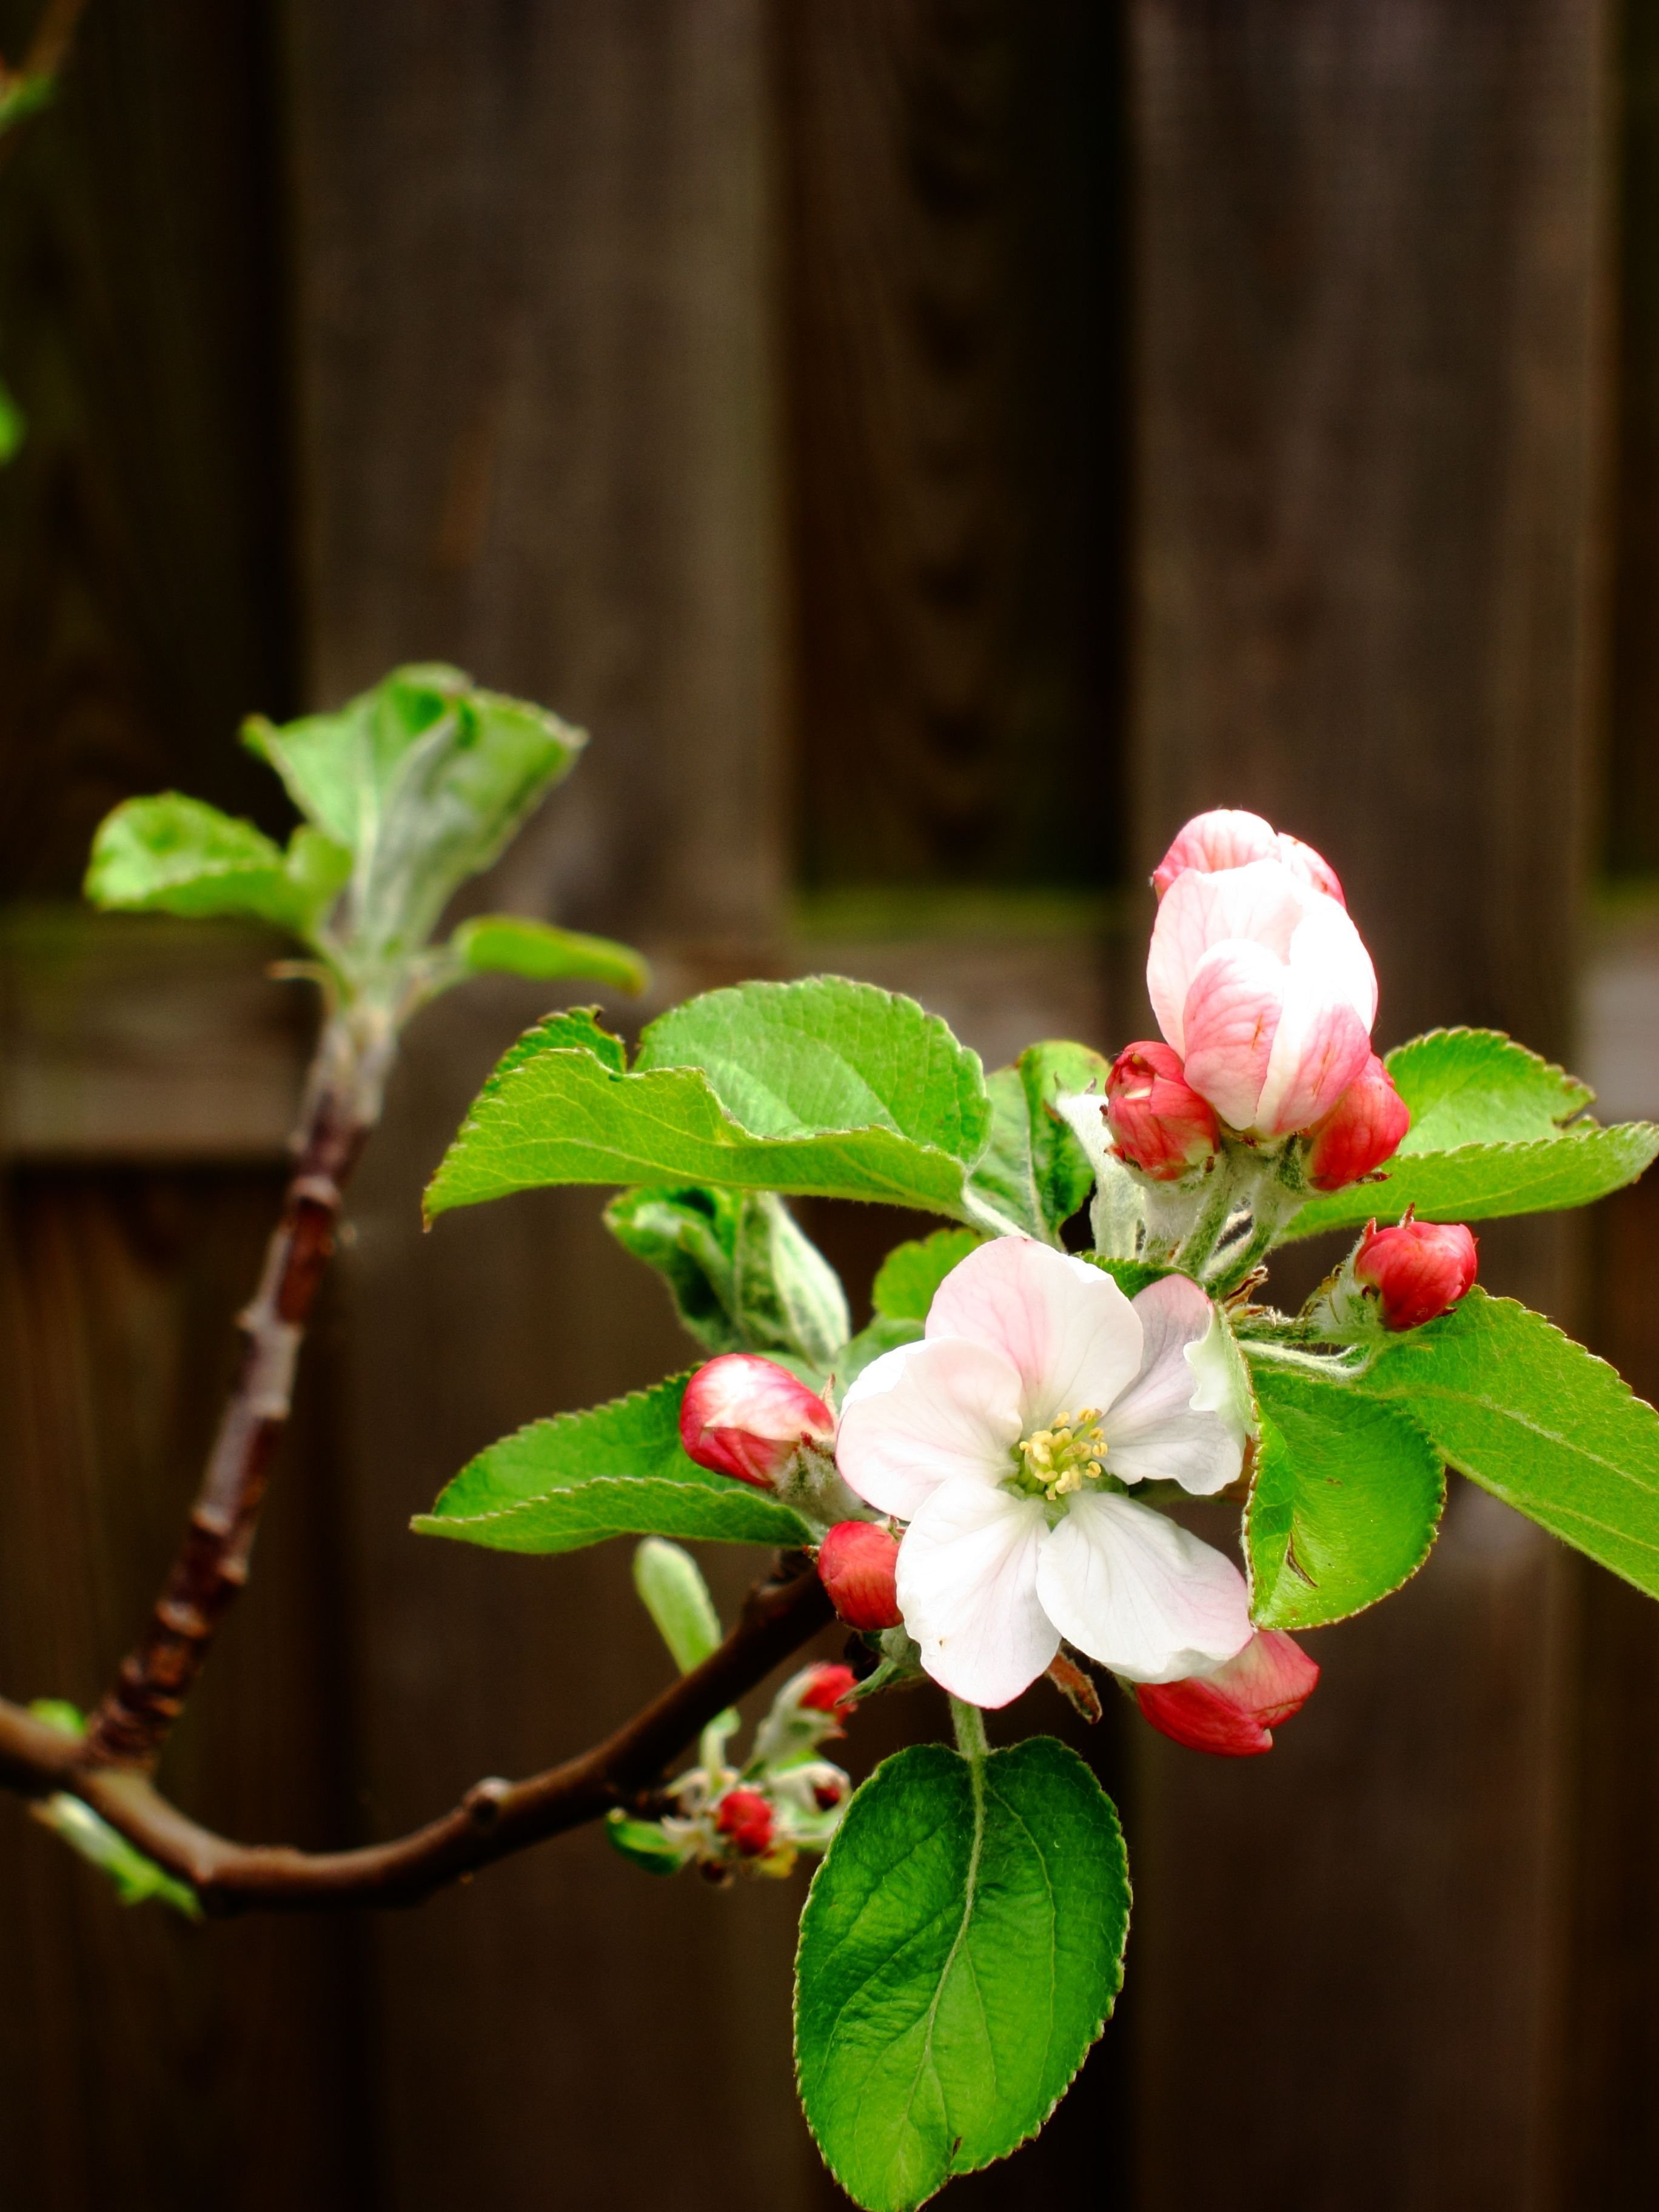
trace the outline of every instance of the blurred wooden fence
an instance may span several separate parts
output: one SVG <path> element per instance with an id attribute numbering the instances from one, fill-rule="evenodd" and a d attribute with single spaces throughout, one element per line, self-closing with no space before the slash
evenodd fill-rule
<path id="1" fill-rule="evenodd" d="M 176 783 L 271 822 L 282 808 L 228 740 L 240 713 L 337 700 L 400 658 L 446 656 L 591 725 L 592 757 L 499 870 L 489 897 L 645 940 L 665 999 L 737 975 L 833 966 L 915 990 L 993 1060 L 1045 1033 L 1115 1044 L 1143 1030 L 1144 871 L 1184 813 L 1211 802 L 1258 805 L 1331 853 L 1379 962 L 1388 1041 L 1436 1020 L 1494 1021 L 1607 1075 L 1619 1109 L 1659 1107 L 1659 956 L 1630 927 L 1585 946 L 1586 870 L 1653 866 L 1659 525 L 1659 32 L 1592 1 L 1089 0 L 543 0 L 541 6 L 94 0 L 71 87 L 0 180 L 0 362 L 32 415 L 30 446 L 0 480 L 0 819 L 6 1161 L 0 1316 L 0 1679 L 9 1693 L 94 1696 L 169 1553 L 270 1203 L 303 1037 L 302 1011 L 236 934 L 92 922 L 67 908 L 93 823 L 121 794 Z M 1326 1684 L 1268 1761 L 1206 1763 L 1113 1717 L 1088 1747 L 1127 1806 L 1139 1896 L 1128 1996 L 1048 2136 L 952 2202 L 1306 2212 L 1544 2212 L 1646 2201 L 1656 2149 L 1659 1615 L 1480 1496 L 1460 1492 L 1433 1564 L 1399 1601 L 1317 1640 Z M 792 2106 L 787 1986 L 797 1896 L 644 1883 L 588 1834 L 516 1862 L 407 1918 L 193 1929 L 119 1907 L 16 1812 L 0 1824 L 0 2178 L 49 2212 L 641 2204 L 778 2212 L 836 2202 Z M 417 1543 L 404 1524 L 472 1450 L 520 1419 L 653 1379 L 684 1356 L 662 1301 L 607 1245 L 591 1194 L 527 1197 L 417 1234 L 417 1188 L 494 1055 L 539 1002 L 505 986 L 422 1018 L 370 1159 L 249 1595 L 169 1762 L 178 1793 L 235 1832 L 322 1843 L 407 1824 L 483 1772 L 526 1770 L 590 1737 L 661 1678 L 620 1550 L 538 1564 Z M 1648 1263 L 1659 1200 L 1638 1192 L 1595 1219 L 1486 1237 L 1487 1273 L 1577 1320 L 1650 1392 L 1659 1387 Z M 862 1279 L 899 1224 L 825 1206 L 812 1226 Z M 859 1726 L 857 1762 L 939 1717 L 923 1699 Z M 3 0 L 0 49 L 15 54 L 30 9 Z"/>

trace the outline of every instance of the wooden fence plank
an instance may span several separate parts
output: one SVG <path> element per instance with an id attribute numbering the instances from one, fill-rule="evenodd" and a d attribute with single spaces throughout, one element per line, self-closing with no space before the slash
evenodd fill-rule
<path id="1" fill-rule="evenodd" d="M 1496 15 L 1434 0 L 1380 8 L 1293 0 L 1139 0 L 1133 10 L 1139 300 L 1138 770 L 1144 860 L 1197 805 L 1255 805 L 1330 852 L 1378 961 L 1387 1038 L 1446 1019 L 1497 1020 L 1550 1051 L 1569 1045 L 1581 872 L 1589 493 L 1595 432 L 1601 10 L 1543 0 Z M 1512 2209 L 1547 2203 L 1571 1576 L 1544 1540 L 1480 1497 L 1461 1496 L 1432 1567 L 1383 1613 L 1315 1641 L 1329 1674 L 1316 1701 L 1261 1771 L 1240 1774 L 1149 1744 L 1145 1759 L 1140 1924 L 1142 2205 L 1151 2212 L 1196 2202 Z M 1558 1243 L 1537 1235 L 1484 1240 L 1490 1276 L 1558 1306 L 1565 1291 Z"/>

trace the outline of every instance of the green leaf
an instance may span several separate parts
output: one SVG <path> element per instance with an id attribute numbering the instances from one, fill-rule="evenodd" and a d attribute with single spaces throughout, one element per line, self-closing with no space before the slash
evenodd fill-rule
<path id="1" fill-rule="evenodd" d="M 1422 1219 L 1439 1221 L 1471 1221 L 1575 1207 L 1592 1202 L 1638 1178 L 1659 1152 L 1659 1126 L 1642 1121 L 1604 1127 L 1587 1121 L 1576 1123 L 1556 1137 L 1531 1142 L 1474 1146 L 1418 1157 L 1398 1155 L 1380 1182 L 1363 1182 L 1311 1201 L 1288 1223 L 1283 1241 L 1297 1241 L 1328 1230 L 1362 1228 L 1370 1218 L 1397 1219 L 1410 1204 Z"/>
<path id="2" fill-rule="evenodd" d="M 720 1625 L 708 1587 L 694 1559 L 680 1547 L 653 1536 L 640 1543 L 634 1555 L 633 1575 L 635 1589 L 681 1673 L 690 1672 L 709 1656 L 722 1641 Z"/>
<path id="3" fill-rule="evenodd" d="M 316 831 L 301 827 L 286 852 L 251 823 L 178 793 L 127 800 L 106 817 L 95 834 L 84 890 L 91 902 L 100 908 L 134 911 L 161 911 L 191 918 L 247 915 L 307 935 L 339 891 L 349 868 L 349 856 Z"/>
<path id="4" fill-rule="evenodd" d="M 462 967 L 472 972 L 504 972 L 536 981 L 579 977 L 637 994 L 650 980 L 647 963 L 634 949 L 607 939 L 559 928 L 543 921 L 510 915 L 487 915 L 472 918 L 459 927 L 449 940 L 449 951 Z"/>
<path id="5" fill-rule="evenodd" d="M 940 1745 L 915 1746 L 885 1761 L 857 1794 L 812 1885 L 802 1918 L 797 1963 L 796 2048 L 799 2085 L 808 2124 L 837 2182 L 867 2212 L 909 2212 L 955 2175 L 973 2172 L 1006 2154 L 1042 2127 L 1102 2030 L 1120 1987 L 1129 1904 L 1127 1859 L 1115 1811 L 1081 1758 L 1053 1739 L 1034 1738 L 971 1763 Z"/>
<path id="6" fill-rule="evenodd" d="M 975 1231 L 963 1227 L 939 1230 L 923 1239 L 903 1242 L 889 1253 L 876 1277 L 871 1298 L 877 1313 L 890 1318 L 925 1322 L 933 1296 L 943 1279 L 986 1239 Z"/>
<path id="7" fill-rule="evenodd" d="M 1360 1386 L 1366 1395 L 1407 1412 L 1452 1465 L 1510 1504 L 1648 1593 L 1659 1595 L 1659 1413 L 1633 1394 L 1616 1372 L 1538 1315 L 1513 1301 L 1491 1297 L 1476 1287 L 1449 1316 L 1389 1342 Z"/>
<path id="8" fill-rule="evenodd" d="M 1397 1048 L 1387 1056 L 1386 1067 L 1413 1117 L 1401 1151 L 1406 1155 L 1450 1151 L 1468 1145 L 1522 1142 L 1555 1137 L 1563 1125 L 1593 1103 L 1594 1094 L 1586 1085 L 1498 1031 L 1462 1028 L 1431 1031 Z"/>
<path id="9" fill-rule="evenodd" d="M 678 1417 L 686 1375 L 599 1407 L 534 1422 L 482 1452 L 447 1486 L 431 1513 L 413 1519 L 416 1531 L 515 1553 L 554 1553 L 578 1549 L 619 1534 L 660 1534 L 684 1538 L 793 1546 L 808 1538 L 806 1526 L 788 1507 L 759 1489 L 696 1465 L 679 1445 Z"/>
<path id="10" fill-rule="evenodd" d="M 1078 1255 L 1113 1277 L 1127 1297 L 1133 1299 L 1154 1282 L 1177 1270 L 1166 1264 L 1115 1257 L 1093 1252 Z"/>
<path id="11" fill-rule="evenodd" d="M 1252 1587 L 1253 1618 L 1264 1628 L 1308 1628 L 1348 1617 L 1396 1589 L 1420 1566 L 1432 1547 L 1445 1497 L 1441 1456 L 1406 1412 L 1366 1397 L 1352 1385 L 1257 1357 L 1252 1376 L 1261 1419 L 1259 1458 L 1245 1521 L 1245 1551 Z"/>
<path id="12" fill-rule="evenodd" d="M 8 386 L 0 380 L 0 466 L 9 463 L 21 447 L 27 433 L 26 419 Z M 0 116 L 3 115 L 3 96 L 0 94 Z"/>
<path id="13" fill-rule="evenodd" d="M 835 1381 L 842 1398 L 853 1382 L 878 1358 L 903 1345 L 921 1340 L 924 1333 L 922 1322 L 901 1316 L 879 1314 L 842 1350 L 834 1364 Z"/>
<path id="14" fill-rule="evenodd" d="M 993 1116 L 989 1147 L 972 1177 L 972 1188 L 1007 1223 L 1027 1234 L 1058 1245 L 1060 1228 L 1088 1200 L 1095 1174 L 1077 1138 L 1054 1109 L 1056 1099 L 1103 1085 L 1111 1064 L 1088 1047 L 1051 1040 L 1029 1047 L 1014 1067 L 997 1071 L 987 1082 Z"/>
<path id="15" fill-rule="evenodd" d="M 597 1007 L 569 1009 L 546 1016 L 514 1041 L 487 1080 L 483 1096 L 488 1096 L 496 1084 L 516 1067 L 545 1052 L 578 1050 L 591 1053 L 605 1067 L 621 1073 L 626 1067 L 626 1048 L 623 1040 L 599 1024 Z"/>
<path id="16" fill-rule="evenodd" d="M 582 1051 L 515 1049 L 482 1091 L 427 1192 L 428 1215 L 544 1184 L 691 1182 L 733 1188 L 854 1198 L 970 1215 L 964 1175 L 984 1145 L 989 1115 L 977 1060 L 910 1000 L 832 977 L 793 984 L 749 984 L 690 1001 L 647 1028 L 634 1073 L 621 1074 Z"/>
<path id="17" fill-rule="evenodd" d="M 840 1280 L 775 1193 L 735 1194 L 698 1184 L 672 1188 L 648 1187 L 623 1193 L 605 1209 L 605 1224 L 626 1249 L 664 1275 L 687 1330 L 712 1352 L 749 1351 L 799 1359 L 822 1378 L 850 1333 L 850 1319 Z"/>
<path id="18" fill-rule="evenodd" d="M 244 726 L 244 741 L 277 770 L 300 811 L 354 858 L 346 935 L 360 955 L 393 957 L 422 945 L 458 884 L 489 866 L 551 784 L 571 768 L 586 737 L 540 708 L 475 689 L 462 671 L 434 665 L 403 666 L 337 712 L 310 716 L 278 726 L 256 717 Z"/>
<path id="19" fill-rule="evenodd" d="M 188 1919 L 200 1920 L 203 1911 L 194 1892 L 133 1845 L 91 1808 L 69 1792 L 55 1793 L 31 1808 L 41 1824 L 53 1830 L 76 1854 L 106 1875 L 113 1884 L 122 1905 L 132 1905 L 154 1899 Z"/>
<path id="20" fill-rule="evenodd" d="M 659 1824 L 631 1819 L 617 1808 L 605 1815 L 605 1832 L 611 1847 L 636 1868 L 657 1876 L 671 1875 L 680 1871 L 690 1856 L 690 1846 L 672 1841 Z"/>

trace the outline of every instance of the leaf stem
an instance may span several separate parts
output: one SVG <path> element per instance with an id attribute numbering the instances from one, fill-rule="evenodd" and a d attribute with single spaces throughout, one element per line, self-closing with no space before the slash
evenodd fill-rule
<path id="1" fill-rule="evenodd" d="M 977 1763 L 988 1755 L 988 1747 L 982 1709 L 953 1696 L 949 1700 L 957 1751 L 971 1762 Z"/>

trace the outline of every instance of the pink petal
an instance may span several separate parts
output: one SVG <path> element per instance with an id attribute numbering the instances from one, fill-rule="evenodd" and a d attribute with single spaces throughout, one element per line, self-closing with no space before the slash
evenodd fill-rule
<path id="1" fill-rule="evenodd" d="M 1103 1425 L 1109 1448 L 1108 1471 L 1122 1481 L 1174 1480 L 1194 1495 L 1212 1495 L 1237 1478 L 1242 1468 L 1245 1434 L 1244 1407 L 1235 1402 L 1231 1380 L 1222 1365 L 1228 1352 L 1211 1332 L 1223 1327 L 1209 1298 L 1189 1278 L 1171 1274 L 1139 1293 L 1133 1303 L 1143 1325 L 1145 1348 L 1140 1374 L 1107 1414 Z"/>
<path id="2" fill-rule="evenodd" d="M 1189 868 L 1207 873 L 1236 867 L 1262 859 L 1278 857 L 1282 842 L 1267 823 L 1258 815 L 1241 810 L 1214 809 L 1189 819 L 1171 843 L 1151 880 L 1161 897 L 1182 872 Z"/>
<path id="3" fill-rule="evenodd" d="M 1212 875 L 1188 870 L 1176 879 L 1159 907 L 1149 953 L 1146 981 L 1152 1006 L 1165 1040 L 1184 1058 L 1190 1059 L 1190 1045 L 1184 1027 L 1188 999 L 1199 965 L 1211 950 L 1232 939 L 1248 940 L 1285 959 L 1310 892 L 1279 861 L 1265 860 Z"/>
<path id="4" fill-rule="evenodd" d="M 1340 880 L 1330 866 L 1316 849 L 1286 833 L 1281 833 L 1279 841 L 1281 854 L 1287 865 L 1313 887 L 1346 908 L 1346 897 Z"/>
<path id="5" fill-rule="evenodd" d="M 884 1512 L 908 1518 L 940 1484 L 964 1478 L 991 1488 L 1014 1471 L 1012 1453 L 1020 1436 L 1020 1377 L 1006 1358 L 988 1346 L 960 1340 L 938 1340 L 902 1346 L 873 1361 L 848 1389 L 835 1444 L 838 1469 L 853 1491 Z"/>
<path id="6" fill-rule="evenodd" d="M 924 1669 L 952 1694 L 992 1709 L 1006 1705 L 1046 1670 L 1059 1649 L 1060 1636 L 1036 1599 L 1038 1563 L 1049 1535 L 1042 1504 L 965 1480 L 939 1486 L 918 1512 L 901 1542 L 896 1583 L 907 1629 L 921 1647 Z"/>
<path id="7" fill-rule="evenodd" d="M 1114 1492 L 1077 1495 L 1043 1547 L 1038 1566 L 1037 1591 L 1044 1611 L 1067 1641 L 1128 1680 L 1172 1681 L 1209 1668 L 1242 1649 L 1252 1635 L 1244 1579 L 1232 1562 L 1161 1515 Z"/>
<path id="8" fill-rule="evenodd" d="M 963 1339 L 988 1347 L 1012 1364 L 1020 1376 L 1023 1434 L 1043 1425 L 1061 1410 L 1109 1407 L 1135 1375 L 1141 1362 L 1141 1330 L 1130 1304 L 1111 1276 L 1087 1263 L 1026 1238 L 1000 1237 L 976 1249 L 945 1278 L 933 1298 L 926 1323 L 927 1340 Z"/>
<path id="9" fill-rule="evenodd" d="M 1292 970 L 1288 978 L 1279 1022 L 1255 1109 L 1254 1127 L 1265 1137 L 1306 1128 L 1322 1118 L 1363 1069 L 1370 1055 L 1369 1032 L 1352 1006 L 1321 1000 L 1311 986 Z"/>
<path id="10" fill-rule="evenodd" d="M 1221 945 L 1207 955 L 1196 973 L 1185 1006 L 1186 1079 L 1235 1129 L 1248 1130 L 1256 1122 L 1258 1097 L 1268 1073 L 1288 970 L 1274 954 L 1257 943 L 1233 942 Z"/>

